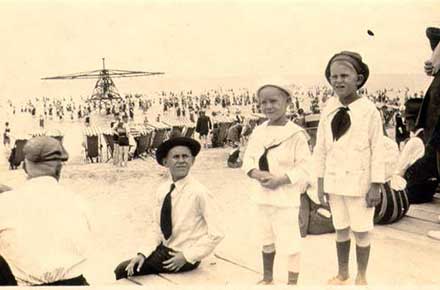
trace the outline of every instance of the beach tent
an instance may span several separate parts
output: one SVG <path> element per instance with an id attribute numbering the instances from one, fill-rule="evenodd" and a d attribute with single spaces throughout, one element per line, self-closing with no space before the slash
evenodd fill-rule
<path id="1" fill-rule="evenodd" d="M 98 162 L 102 160 L 102 145 L 100 140 L 100 136 L 105 133 L 107 134 L 111 132 L 111 129 L 102 129 L 97 127 L 87 126 L 89 127 L 84 127 L 83 132 L 84 137 L 85 135 L 85 140 L 83 145 L 85 149 L 85 159 L 91 161 L 91 163 Z"/>
<path id="2" fill-rule="evenodd" d="M 306 131 L 310 137 L 309 143 L 312 148 L 315 146 L 316 142 L 316 138 L 317 130 L 319 122 L 320 114 L 308 114 L 310 115 L 305 115 L 305 127 Z"/>
<path id="3" fill-rule="evenodd" d="M 171 128 L 170 126 L 161 122 L 152 121 L 147 124 L 145 126 L 153 131 L 152 136 L 152 140 L 151 144 L 146 152 L 154 156 L 155 151 L 161 143 L 165 141 L 168 136 L 168 132 L 172 129 Z"/>
<path id="4" fill-rule="evenodd" d="M 154 133 L 154 129 L 148 128 L 143 124 L 139 123 L 140 124 L 133 124 L 130 128 L 130 134 L 134 139 L 136 143 L 136 149 L 134 152 L 134 157 L 140 157 L 140 158 L 147 153 L 151 145 L 152 137 Z"/>

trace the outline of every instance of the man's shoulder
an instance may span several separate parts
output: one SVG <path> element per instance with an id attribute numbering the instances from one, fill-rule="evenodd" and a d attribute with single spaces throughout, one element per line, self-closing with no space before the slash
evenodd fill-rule
<path id="1" fill-rule="evenodd" d="M 187 186 L 189 190 L 190 188 L 192 192 L 196 193 L 200 193 L 205 194 L 203 193 L 208 193 L 209 191 L 206 186 L 197 179 L 189 175 L 188 180 L 189 178 Z"/>
<path id="2" fill-rule="evenodd" d="M 208 188 L 203 184 L 193 177 L 189 177 L 188 183 L 187 184 L 185 188 L 186 193 L 192 196 L 192 198 L 195 198 L 195 200 L 204 200 L 213 198 L 212 194 Z"/>

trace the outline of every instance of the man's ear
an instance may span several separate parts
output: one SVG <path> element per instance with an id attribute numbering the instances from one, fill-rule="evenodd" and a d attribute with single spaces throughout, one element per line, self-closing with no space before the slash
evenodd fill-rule
<path id="1" fill-rule="evenodd" d="M 163 166 L 168 167 L 167 164 L 167 159 L 165 156 L 162 160 L 162 162 Z"/>
<path id="2" fill-rule="evenodd" d="M 364 75 L 360 74 L 358 74 L 357 83 L 359 87 L 360 85 L 364 80 Z"/>

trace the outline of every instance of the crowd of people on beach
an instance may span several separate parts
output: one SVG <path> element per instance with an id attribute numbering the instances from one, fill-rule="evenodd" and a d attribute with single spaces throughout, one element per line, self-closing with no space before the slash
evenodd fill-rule
<path id="1" fill-rule="evenodd" d="M 171 91 L 162 91 L 147 95 L 136 94 L 123 96 L 119 99 L 89 101 L 83 98 L 77 99 L 62 97 L 29 98 L 19 103 L 8 99 L 5 109 L 8 117 L 9 131 L 12 123 L 15 127 L 14 121 L 16 116 L 25 115 L 31 116 L 38 122 L 38 127 L 44 129 L 47 122 L 79 121 L 87 125 L 93 125 L 91 115 L 115 117 L 128 116 L 129 121 L 135 120 L 135 112 L 144 118 L 147 123 L 149 119 L 159 121 L 169 117 L 185 122 L 197 123 L 201 112 L 215 122 L 216 117 L 226 117 L 235 119 L 243 125 L 247 120 L 246 116 L 252 114 L 261 114 L 261 110 L 255 94 L 249 89 L 242 88 L 237 90 L 231 89 L 220 90 L 210 89 L 202 91 L 196 94 L 192 90 L 175 92 Z M 306 88 L 293 85 L 291 87 L 293 100 L 288 109 L 288 115 L 304 126 L 304 116 L 311 114 L 318 114 L 326 100 L 334 94 L 330 88 L 325 86 L 318 86 Z M 372 92 L 362 88 L 359 92 L 361 96 L 365 96 L 374 102 L 381 111 L 386 124 L 393 124 L 395 114 L 404 112 L 404 103 L 409 99 L 423 97 L 423 91 L 411 91 L 407 88 L 385 88 Z"/>
<path id="2" fill-rule="evenodd" d="M 3 129 L 5 158 L 11 159 L 15 138 L 25 138 L 22 133 L 16 135 L 14 128 L 23 122 L 19 116 L 26 116 L 35 123 L 27 136 L 40 134 L 51 124 L 57 124 L 61 126 L 64 122 L 81 123 L 84 127 L 95 126 L 103 128 L 111 127 L 113 144 L 111 154 L 114 164 L 119 167 L 126 166 L 128 161 L 136 157 L 137 139 L 131 134 L 130 127 L 136 124 L 144 125 L 171 120 L 175 124 L 194 127 L 203 148 L 231 146 L 229 165 L 234 168 L 241 165 L 242 151 L 257 121 L 264 119 L 256 93 L 247 88 L 230 89 L 208 89 L 197 92 L 191 90 L 177 91 L 162 91 L 147 95 L 138 94 L 122 96 L 120 99 L 102 100 L 73 99 L 64 97 L 52 98 L 47 97 L 26 99 L 20 103 L 8 100 L 6 107 L 8 119 Z M 316 125 L 307 121 L 308 116 L 319 115 L 326 101 L 335 94 L 329 86 L 305 87 L 290 85 L 289 88 L 292 92 L 292 101 L 289 105 L 287 113 L 292 121 L 305 128 Z M 381 114 L 386 128 L 391 128 L 401 121 L 405 108 L 404 104 L 410 99 L 421 99 L 423 92 L 411 91 L 407 88 L 385 88 L 372 92 L 363 87 L 358 93 L 375 103 Z M 231 124 L 227 129 L 225 140 L 221 132 L 220 122 L 227 122 Z M 399 134 L 399 144 L 409 136 L 404 126 L 399 126 L 405 131 Z M 86 154 L 86 161 L 95 162 L 97 158 L 91 158 Z M 87 141 L 85 136 L 82 151 L 87 150 Z"/>

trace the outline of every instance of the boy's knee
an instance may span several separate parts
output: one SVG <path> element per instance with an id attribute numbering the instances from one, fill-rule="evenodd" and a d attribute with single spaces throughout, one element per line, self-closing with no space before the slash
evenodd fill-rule
<path id="1" fill-rule="evenodd" d="M 288 264 L 288 270 L 296 273 L 300 272 L 300 253 L 296 253 L 296 254 L 289 255 L 288 258 L 287 262 Z"/>
<path id="2" fill-rule="evenodd" d="M 356 245 L 362 247 L 366 247 L 370 245 L 370 235 L 368 231 L 364 232 L 353 232 L 356 240 Z"/>
<path id="3" fill-rule="evenodd" d="M 336 241 L 338 242 L 342 242 L 350 240 L 350 228 L 348 227 L 344 229 L 337 229 L 336 232 Z"/>

